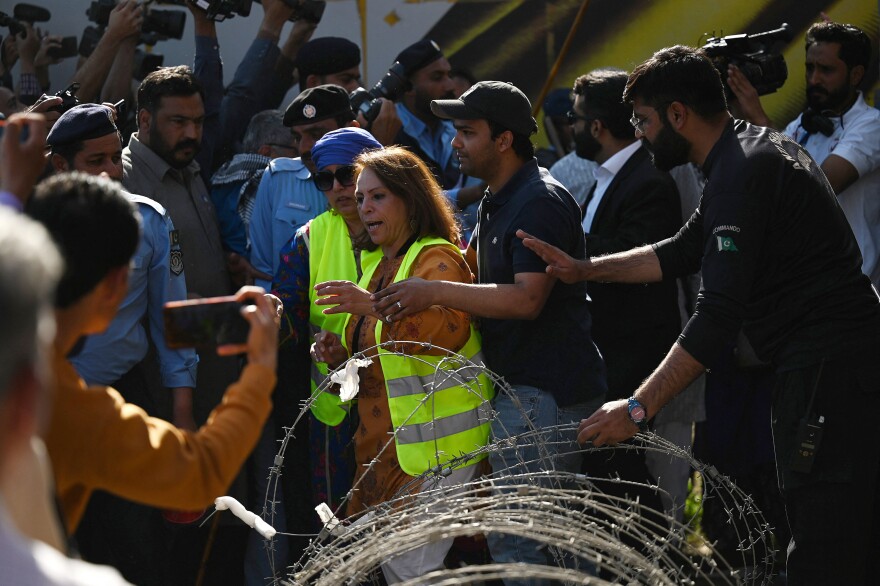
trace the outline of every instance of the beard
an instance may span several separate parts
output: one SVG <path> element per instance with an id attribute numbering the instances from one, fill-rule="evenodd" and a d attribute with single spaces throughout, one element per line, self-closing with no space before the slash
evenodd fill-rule
<path id="1" fill-rule="evenodd" d="M 151 129 L 149 135 L 149 143 L 150 147 L 154 152 L 174 169 L 182 169 L 188 166 L 194 159 L 201 149 L 201 143 L 193 139 L 184 139 L 173 145 L 169 144 L 164 138 L 161 133 Z M 182 152 L 188 148 L 192 149 L 192 154 Z"/>
<path id="2" fill-rule="evenodd" d="M 662 128 L 653 142 L 649 142 L 645 137 L 641 138 L 642 144 L 651 155 L 654 166 L 662 171 L 668 171 L 677 166 L 687 163 L 691 147 L 691 143 L 668 125 L 661 116 Z"/>
<path id="3" fill-rule="evenodd" d="M 594 161 L 596 156 L 601 149 L 601 145 L 585 128 L 583 131 L 574 133 L 575 152 L 578 157 L 589 160 Z"/>
<path id="4" fill-rule="evenodd" d="M 809 108 L 816 112 L 831 112 L 836 114 L 843 113 L 839 111 L 848 103 L 851 96 L 849 87 L 845 85 L 829 91 L 819 86 L 808 87 L 806 91 L 806 97 Z"/>

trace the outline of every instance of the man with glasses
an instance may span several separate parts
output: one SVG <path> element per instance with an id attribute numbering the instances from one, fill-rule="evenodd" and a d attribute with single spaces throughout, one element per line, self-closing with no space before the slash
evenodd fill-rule
<path id="1" fill-rule="evenodd" d="M 679 233 L 661 242 L 602 257 L 578 260 L 521 232 L 525 244 L 548 262 L 548 273 L 570 283 L 582 280 L 633 283 L 657 282 L 702 269 L 702 286 L 695 313 L 659 367 L 627 399 L 610 402 L 580 424 L 579 441 L 602 445 L 626 440 L 701 373 L 719 360 L 741 330 L 760 358 L 771 362 L 778 371 L 771 416 L 777 469 L 792 535 L 787 562 L 789 584 L 874 584 L 880 564 L 877 516 L 880 512 L 880 438 L 872 422 L 880 404 L 880 300 L 862 270 L 858 246 L 831 187 L 818 165 L 797 143 L 776 131 L 733 119 L 728 112 L 721 78 L 709 59 L 698 49 L 680 46 L 661 50 L 634 70 L 627 83 L 624 99 L 632 104 L 636 130 L 661 170 L 689 161 L 702 166 L 707 182 L 699 207 Z M 858 514 L 840 514 L 841 502 L 858 502 Z"/>
<path id="2" fill-rule="evenodd" d="M 681 226 L 681 206 L 678 192 L 671 176 L 653 166 L 648 152 L 635 138 L 630 121 L 631 108 L 621 100 L 628 76 L 622 70 L 600 69 L 581 76 L 574 83 L 574 103 L 569 115 L 577 156 L 600 164 L 595 170 L 596 183 L 587 195 L 582 224 L 586 239 L 587 257 L 615 253 L 673 236 Z M 588 283 L 587 291 L 592 301 L 593 337 L 606 363 L 609 400 L 625 398 L 658 366 L 681 330 L 676 280 L 670 280 L 645 286 L 613 283 Z M 646 467 L 644 451 L 617 450 L 610 456 L 604 452 L 587 454 L 585 468 L 589 475 L 615 477 L 650 485 L 657 483 Z M 656 491 L 640 491 L 641 503 L 657 510 L 663 510 Z M 622 496 L 633 493 L 634 489 L 624 484 L 608 486 Z"/>

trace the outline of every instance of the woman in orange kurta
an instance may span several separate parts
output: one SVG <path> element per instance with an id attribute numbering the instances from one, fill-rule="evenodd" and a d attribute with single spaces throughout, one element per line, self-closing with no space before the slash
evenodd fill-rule
<path id="1" fill-rule="evenodd" d="M 375 331 L 379 315 L 373 312 L 369 295 L 394 281 L 406 253 L 417 240 L 427 236 L 443 238 L 451 243 L 458 243 L 459 230 L 450 206 L 424 163 L 405 149 L 393 147 L 362 154 L 356 161 L 358 172 L 356 198 L 370 241 L 363 244 L 365 249 L 381 248 L 382 256 L 366 290 L 351 282 L 333 281 L 316 285 L 316 291 L 325 298 L 317 300 L 318 304 L 335 306 L 325 311 L 352 313 L 344 335 L 351 355 L 376 346 Z M 360 423 L 355 435 L 356 475 L 348 511 L 350 516 L 389 499 L 414 478 L 402 470 L 398 462 L 384 375 L 379 360 L 375 358 L 370 365 L 361 369 L 357 405 Z M 460 350 L 470 337 L 470 316 L 463 312 L 435 305 L 402 320 L 384 324 L 381 342 L 397 340 L 425 342 L 454 351 Z M 473 277 L 460 252 L 450 246 L 434 245 L 421 250 L 407 276 L 470 283 Z M 390 583 L 442 567 L 442 560 L 450 544 L 437 544 L 428 555 L 422 547 L 414 560 L 388 560 L 382 567 Z M 313 350 L 316 358 L 336 368 L 350 355 L 337 336 L 321 332 L 317 337 Z M 415 344 L 407 344 L 395 350 L 408 354 L 439 353 Z M 472 479 L 476 469 L 474 465 L 464 469 L 457 481 Z M 377 353 L 373 350 L 366 354 L 374 358 Z"/>

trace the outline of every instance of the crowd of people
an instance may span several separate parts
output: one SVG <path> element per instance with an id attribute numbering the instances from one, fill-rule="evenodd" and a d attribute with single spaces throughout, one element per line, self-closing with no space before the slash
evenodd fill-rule
<path id="1" fill-rule="evenodd" d="M 1 584 L 263 584 L 298 558 L 321 526 L 313 508 L 322 502 L 352 520 L 400 493 L 466 483 L 488 472 L 556 470 L 617 479 L 608 489 L 681 521 L 690 471 L 679 462 L 634 449 L 581 452 L 579 444 L 616 444 L 648 430 L 690 448 L 694 421 L 728 419 L 703 402 L 703 389 L 738 389 L 728 371 L 761 372 L 768 458 L 775 461 L 787 576 L 789 584 L 869 583 L 880 558 L 880 438 L 859 418 L 880 404 L 880 298 L 880 114 L 859 91 L 872 56 L 870 39 L 859 28 L 827 21 L 813 25 L 806 36 L 807 109 L 782 130 L 774 130 L 747 75 L 732 66 L 723 78 L 701 50 L 680 46 L 660 50 L 630 72 L 610 68 L 588 71 L 547 99 L 545 113 L 554 153 L 535 153 L 532 103 L 516 85 L 455 72 L 439 46 L 427 38 L 402 49 L 396 60 L 406 84 L 395 102 L 379 97 L 369 112 L 351 105 L 360 83 L 360 49 L 347 38 L 311 38 L 317 24 L 298 19 L 283 43 L 280 32 L 294 9 L 282 0 L 264 0 L 261 28 L 225 89 L 215 21 L 193 3 L 195 63 L 156 69 L 131 88 L 132 57 L 143 18 L 141 5 L 120 0 L 91 56 L 77 67 L 75 106 L 47 93 L 48 42 L 33 27 L 2 42 L 4 134 L 0 143 L 0 548 Z M 163 313 L 166 303 L 234 295 L 250 328 L 246 343 L 195 349 L 168 343 Z M 268 552 L 260 536 L 227 515 L 199 524 L 216 497 L 229 494 L 265 516 L 271 466 L 279 468 L 280 488 L 270 500 L 277 538 Z M 387 584 L 412 580 L 445 566 L 452 538 L 430 543 L 380 564 Z M 530 539 L 491 532 L 483 547 L 494 562 L 557 565 L 557 557 Z M 483 365 L 510 385 L 502 393 L 484 373 L 438 386 L 426 382 L 451 352 Z M 360 368 L 356 397 L 341 396 L 327 377 L 353 357 L 372 359 Z M 274 456 L 304 404 L 305 432 L 291 437 L 283 463 Z M 482 451 L 489 442 L 525 435 L 531 443 Z M 838 502 L 859 501 L 861 514 L 837 514 Z M 300 93 L 286 106 L 283 97 L 298 82 Z M 446 472 L 415 483 L 428 470 Z M 20 59 L 18 84 L 10 72 Z"/>

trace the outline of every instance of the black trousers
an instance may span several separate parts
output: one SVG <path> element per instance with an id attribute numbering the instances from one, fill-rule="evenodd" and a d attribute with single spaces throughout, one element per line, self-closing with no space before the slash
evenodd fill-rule
<path id="1" fill-rule="evenodd" d="M 772 422 L 778 474 L 792 535 L 787 558 L 788 582 L 789 586 L 838 584 L 857 585 L 877 584 L 880 566 L 880 430 L 877 423 L 880 410 L 880 345 L 873 344 L 848 356 L 827 361 L 823 364 L 780 374 L 774 394 Z M 824 418 L 822 437 L 809 473 L 792 471 L 799 426 L 804 416 L 811 420 L 819 416 Z"/>

